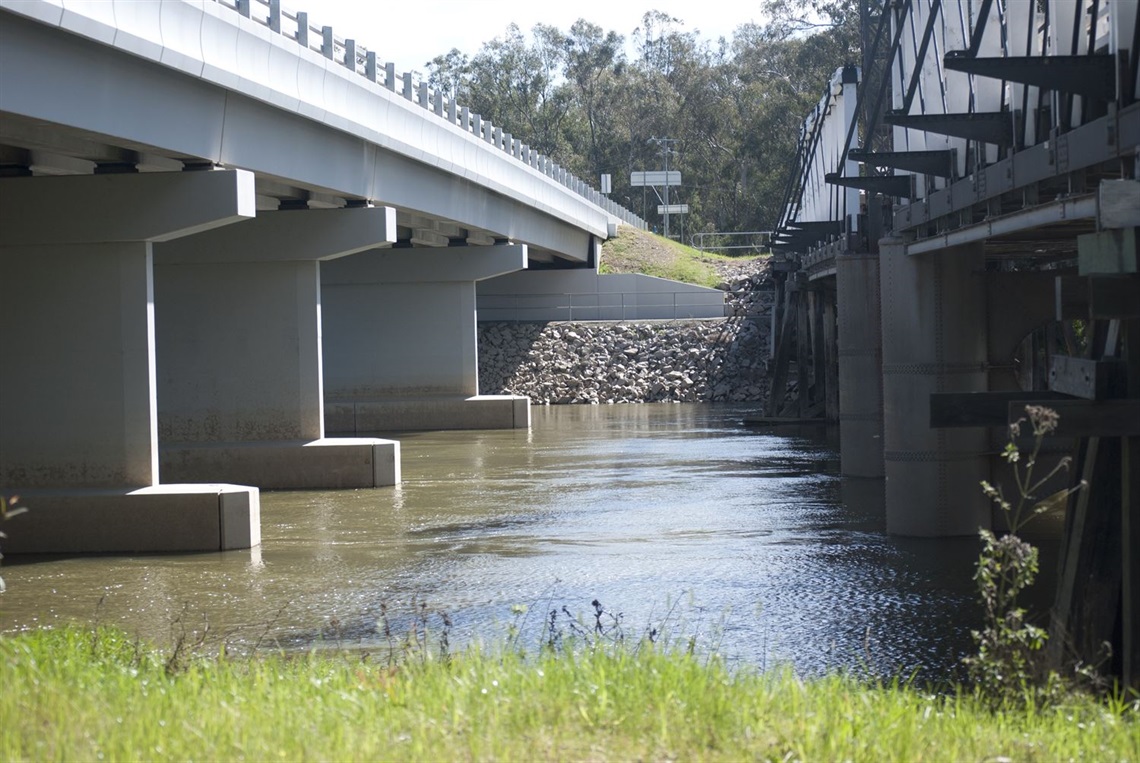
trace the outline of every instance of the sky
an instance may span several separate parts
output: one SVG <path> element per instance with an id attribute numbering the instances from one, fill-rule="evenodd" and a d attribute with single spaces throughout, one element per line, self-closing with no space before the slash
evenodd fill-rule
<path id="1" fill-rule="evenodd" d="M 482 43 L 503 35 L 511 21 L 527 32 L 537 23 L 551 24 L 566 32 L 578 17 L 624 35 L 627 41 L 647 10 L 656 9 L 681 19 L 685 31 L 698 30 L 702 38 L 713 41 L 722 36 L 729 40 L 734 29 L 742 23 L 762 20 L 759 0 L 584 0 L 544 2 L 525 0 L 286 0 L 281 4 L 290 11 L 307 11 L 311 22 L 318 26 L 332 26 L 337 37 L 354 39 L 369 50 L 375 50 L 382 61 L 395 63 L 397 71 L 426 71 L 425 62 L 454 48 L 470 56 L 478 52 Z"/>

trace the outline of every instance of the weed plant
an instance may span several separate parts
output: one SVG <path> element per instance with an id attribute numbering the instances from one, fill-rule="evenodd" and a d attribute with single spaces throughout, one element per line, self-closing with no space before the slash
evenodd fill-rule
<path id="1" fill-rule="evenodd" d="M 992 500 L 1004 517 L 1008 531 L 1000 537 L 984 528 L 979 533 L 983 544 L 974 576 L 983 612 L 983 628 L 971 632 L 979 651 L 965 659 L 970 677 L 982 697 L 997 705 L 1017 698 L 1040 704 L 1055 702 L 1059 695 L 1076 687 L 1045 667 L 1043 648 L 1048 636 L 1045 630 L 1029 621 L 1024 608 L 1019 605 L 1019 596 L 1034 581 L 1039 569 L 1037 548 L 1018 535 L 1034 517 L 1050 510 L 1084 485 L 1042 498 L 1037 494 L 1056 474 L 1068 468 L 1070 459 L 1064 458 L 1042 477 L 1037 471 L 1037 462 L 1044 438 L 1056 430 L 1060 416 L 1051 408 L 1026 405 L 1026 416 L 1010 426 L 1010 440 L 1002 454 L 1010 465 L 1018 495 L 1013 503 L 1006 499 L 1002 491 L 985 480 L 981 484 L 984 494 Z M 1025 461 L 1015 443 L 1025 423 L 1030 427 L 1035 442 Z"/>

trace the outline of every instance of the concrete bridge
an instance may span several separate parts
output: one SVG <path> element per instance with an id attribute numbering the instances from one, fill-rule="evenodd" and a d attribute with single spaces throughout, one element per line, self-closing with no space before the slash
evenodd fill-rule
<path id="1" fill-rule="evenodd" d="M 378 60 L 375 53 L 271 2 L 0 0 L 0 481 L 0 490 L 20 494 L 34 510 L 14 521 L 5 551 L 154 551 L 244 548 L 259 543 L 259 488 L 367 487 L 399 482 L 399 443 L 358 434 L 411 429 L 527 427 L 530 413 L 526 398 L 477 394 L 475 282 L 529 268 L 596 267 L 600 245 L 620 221 L 645 224 L 508 133 Z"/>
<path id="2" fill-rule="evenodd" d="M 924 536 L 967 535 L 1000 519 L 977 487 L 982 479 L 1005 484 L 1006 495 L 1018 495 L 1000 451 L 1027 403 L 1046 404 L 1060 412 L 1060 430 L 1046 442 L 1043 462 L 1074 455 L 1073 472 L 1040 491 L 1039 498 L 1082 478 L 1091 486 L 1068 498 L 1061 541 L 1061 571 L 1053 617 L 1053 649 L 1067 648 L 1091 665 L 1103 641 L 1117 645 L 1108 668 L 1135 685 L 1140 679 L 1140 282 L 1136 241 L 1140 223 L 1140 16 L 1136 0 L 1048 0 L 1044 3 L 995 0 L 889 0 L 864 4 L 865 61 L 839 71 L 802 129 L 799 167 L 791 178 L 776 246 L 786 278 L 776 385 L 782 390 L 794 367 L 800 393 L 796 409 L 768 414 L 827 415 L 840 421 L 842 470 L 847 476 L 886 479 L 886 521 L 890 533 Z"/>

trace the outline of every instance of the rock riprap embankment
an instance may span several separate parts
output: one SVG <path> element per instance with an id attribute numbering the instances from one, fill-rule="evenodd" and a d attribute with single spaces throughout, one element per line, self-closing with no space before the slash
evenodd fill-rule
<path id="1" fill-rule="evenodd" d="M 528 396 L 534 404 L 598 404 L 632 402 L 762 401 L 767 395 L 767 365 L 771 291 L 763 288 L 764 275 L 754 268 L 752 273 L 731 273 L 725 284 L 734 316 L 722 319 L 622 322 L 479 323 L 480 391 L 485 394 L 516 394 Z"/>

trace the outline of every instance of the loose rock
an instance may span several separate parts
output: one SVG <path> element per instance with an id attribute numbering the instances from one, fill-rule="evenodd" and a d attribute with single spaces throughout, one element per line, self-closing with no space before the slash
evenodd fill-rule
<path id="1" fill-rule="evenodd" d="M 720 401 L 755 402 L 766 399 L 770 318 L 773 292 L 762 262 L 753 261 L 722 275 L 727 284 L 731 317 L 715 319 L 623 322 L 602 321 L 569 323 L 484 322 L 479 324 L 480 393 L 486 394 L 515 394 L 528 396 L 533 404 Z"/>

